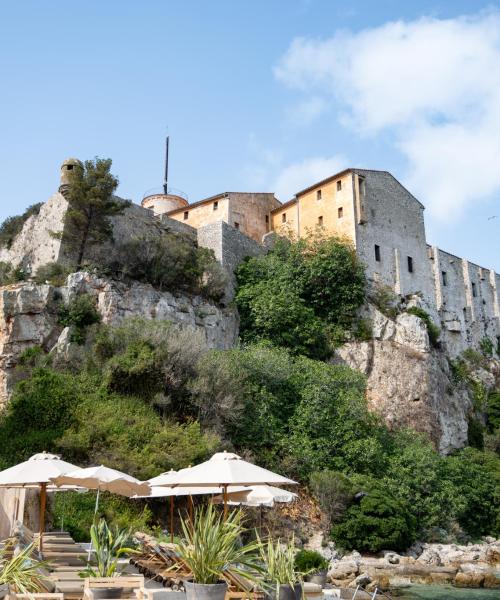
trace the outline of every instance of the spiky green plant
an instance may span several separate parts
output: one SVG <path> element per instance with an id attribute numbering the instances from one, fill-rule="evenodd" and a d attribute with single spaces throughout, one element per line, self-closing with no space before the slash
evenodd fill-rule
<path id="1" fill-rule="evenodd" d="M 41 569 L 45 568 L 48 564 L 34 558 L 34 544 L 29 545 L 16 554 L 13 554 L 13 549 L 14 543 L 8 540 L 0 552 L 0 585 L 8 584 L 12 589 L 18 592 L 24 594 L 43 591 L 43 582 L 47 580 L 47 577 L 43 575 Z"/>
<path id="2" fill-rule="evenodd" d="M 241 511 L 233 511 L 226 519 L 210 504 L 205 508 L 201 508 L 196 511 L 193 522 L 182 520 L 183 538 L 178 545 L 178 553 L 192 572 L 194 582 L 201 584 L 215 584 L 224 579 L 224 575 L 227 571 L 231 571 L 255 582 L 260 581 L 260 569 L 258 563 L 258 542 L 254 542 L 241 546 L 240 537 L 245 530 Z"/>
<path id="3" fill-rule="evenodd" d="M 296 550 L 293 537 L 290 544 L 286 544 L 278 540 L 274 540 L 270 537 L 265 543 L 259 540 L 260 556 L 266 575 L 267 580 L 275 584 L 276 590 L 276 598 L 279 598 L 279 589 L 280 585 L 288 585 L 293 588 L 296 584 L 301 582 L 301 575 L 296 571 L 295 564 Z"/>
<path id="4" fill-rule="evenodd" d="M 80 577 L 112 577 L 117 575 L 116 571 L 119 557 L 125 554 L 136 553 L 135 549 L 128 546 L 130 535 L 129 530 L 115 528 L 111 529 L 108 525 L 105 519 L 101 519 L 98 524 L 93 524 L 90 529 L 91 544 L 94 551 L 97 563 L 95 568 L 89 564 L 84 571 L 80 573 Z"/>

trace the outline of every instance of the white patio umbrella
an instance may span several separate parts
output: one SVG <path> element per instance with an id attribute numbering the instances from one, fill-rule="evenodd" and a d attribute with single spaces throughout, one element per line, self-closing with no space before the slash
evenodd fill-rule
<path id="1" fill-rule="evenodd" d="M 298 495 L 290 491 L 267 485 L 257 485 L 249 488 L 245 488 L 240 491 L 236 491 L 234 487 L 228 495 L 228 505 L 243 505 L 253 507 L 263 506 L 268 507 L 273 507 L 275 503 L 289 503 L 296 499 Z M 213 498 L 213 503 L 223 503 L 223 496 L 220 495 Z"/>
<path id="2" fill-rule="evenodd" d="M 43 537 L 45 522 L 46 497 L 47 491 L 55 491 L 58 489 L 52 482 L 53 478 L 78 469 L 78 467 L 70 463 L 61 460 L 59 456 L 45 452 L 34 455 L 26 461 L 0 472 L 0 487 L 11 488 L 37 488 L 40 490 L 39 535 L 39 548 L 41 553 L 43 549 Z M 65 485 L 59 489 L 75 489 L 75 484 Z"/>
<path id="3" fill-rule="evenodd" d="M 150 486 L 148 482 L 143 482 L 123 472 L 102 465 L 93 467 L 79 468 L 58 476 L 51 478 L 51 480 L 56 486 L 67 485 L 75 485 L 89 489 L 96 489 L 97 493 L 95 513 L 97 512 L 100 491 L 107 491 L 129 497 L 136 495 L 147 495 L 150 491 Z"/>
<path id="4" fill-rule="evenodd" d="M 223 487 L 169 487 L 158 485 L 151 487 L 151 491 L 149 495 L 143 496 L 134 496 L 134 498 L 142 499 L 153 498 L 164 498 L 168 497 L 170 500 L 170 511 L 169 515 L 170 521 L 170 535 L 172 543 L 174 536 L 173 532 L 174 512 L 174 499 L 177 497 L 189 497 L 189 517 L 192 522 L 192 511 L 193 505 L 192 500 L 192 496 L 199 495 L 214 495 L 223 493 Z M 159 482 L 166 481 L 176 472 L 171 470 L 170 472 L 163 474 L 149 480 L 148 483 L 152 484 L 155 481 Z M 248 488 L 238 488 L 238 491 L 242 491 Z"/>
<path id="5" fill-rule="evenodd" d="M 214 454 L 208 461 L 174 474 L 169 478 L 169 487 L 222 487 L 224 499 L 224 514 L 227 515 L 228 488 L 236 486 L 248 486 L 264 484 L 275 485 L 297 485 L 295 481 L 248 462 L 235 454 L 226 452 Z"/>
<path id="6" fill-rule="evenodd" d="M 131 497 L 137 494 L 147 494 L 151 491 L 148 482 L 142 482 L 135 478 L 123 472 L 101 465 L 96 467 L 80 468 L 59 476 L 50 479 L 56 486 L 67 485 L 74 485 L 97 490 L 96 500 L 94 514 L 94 519 L 97 514 L 99 503 L 100 491 L 107 491 L 121 495 Z M 92 545 L 89 550 L 89 559 L 92 551 Z"/>

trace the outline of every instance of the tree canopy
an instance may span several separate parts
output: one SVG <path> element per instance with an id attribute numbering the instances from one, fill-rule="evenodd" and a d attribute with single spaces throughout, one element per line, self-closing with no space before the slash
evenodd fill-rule
<path id="1" fill-rule="evenodd" d="M 83 263 L 86 253 L 91 246 L 102 243 L 112 238 L 112 225 L 109 218 L 121 213 L 130 204 L 113 196 L 118 184 L 118 180 L 110 171 L 112 163 L 111 159 L 96 158 L 92 160 L 86 160 L 82 167 L 75 165 L 69 177 L 69 186 L 68 197 L 69 207 L 64 217 L 65 226 L 64 239 L 69 250 L 74 252 L 75 258 L 75 267 L 80 268 Z"/>

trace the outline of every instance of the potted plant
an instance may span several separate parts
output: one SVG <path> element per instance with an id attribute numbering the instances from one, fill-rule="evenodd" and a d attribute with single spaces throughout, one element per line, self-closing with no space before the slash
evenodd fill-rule
<path id="1" fill-rule="evenodd" d="M 46 568 L 47 564 L 33 557 L 34 549 L 34 544 L 29 545 L 16 554 L 14 554 L 14 542 L 11 540 L 7 540 L 4 547 L 0 551 L 0 598 L 5 597 L 9 592 L 10 587 L 15 592 L 26 594 L 43 591 L 44 587 L 43 582 L 49 579 L 43 574 L 42 569 Z"/>
<path id="2" fill-rule="evenodd" d="M 302 596 L 302 574 L 297 571 L 295 563 L 296 550 L 293 537 L 290 544 L 284 544 L 279 540 L 275 541 L 268 539 L 266 543 L 260 543 L 260 553 L 264 571 L 266 572 L 266 581 L 272 585 L 271 597 L 275 600 L 301 600 Z"/>
<path id="3" fill-rule="evenodd" d="M 329 564 L 327 560 L 318 552 L 310 549 L 302 549 L 295 555 L 295 567 L 297 571 L 305 575 L 307 581 L 320 585 L 324 587 L 327 581 L 327 572 Z"/>
<path id="4" fill-rule="evenodd" d="M 117 569 L 119 558 L 124 554 L 137 552 L 133 548 L 129 547 L 130 532 L 124 529 L 120 530 L 117 528 L 111 529 L 108 525 L 105 519 L 101 519 L 98 524 L 93 524 L 90 529 L 91 547 L 95 555 L 96 561 L 95 567 L 88 563 L 84 571 L 80 573 L 80 577 L 99 577 L 108 578 L 118 576 Z M 104 587 L 91 590 L 95 599 L 104 598 L 120 598 L 123 588 L 115 587 L 106 588 Z"/>
<path id="5" fill-rule="evenodd" d="M 242 522 L 242 511 L 234 511 L 225 519 L 210 503 L 206 508 L 202 508 L 196 511 L 193 522 L 181 520 L 183 536 L 177 547 L 178 554 L 192 573 L 192 581 L 184 580 L 187 600 L 224 600 L 227 587 L 224 576 L 230 571 L 251 581 L 255 582 L 259 580 L 259 570 L 257 556 L 259 545 L 256 541 L 243 546 L 240 541 L 241 534 L 245 531 Z"/>

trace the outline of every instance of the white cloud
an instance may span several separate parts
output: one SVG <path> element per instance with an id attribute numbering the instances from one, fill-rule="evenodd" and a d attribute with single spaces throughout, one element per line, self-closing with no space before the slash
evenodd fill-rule
<path id="1" fill-rule="evenodd" d="M 383 131 L 390 131 L 398 149 L 408 158 L 407 183 L 435 216 L 445 219 L 456 217 L 470 204 L 486 199 L 500 190 L 500 12 L 489 12 L 470 17 L 441 20 L 426 18 L 410 22 L 398 21 L 358 32 L 341 32 L 326 40 L 301 38 L 294 41 L 275 69 L 276 78 L 306 95 L 301 102 L 320 97 L 339 103 L 343 112 L 338 118 L 362 135 L 375 135 Z"/>
<path id="2" fill-rule="evenodd" d="M 288 119 L 295 125 L 302 126 L 309 125 L 327 110 L 328 106 L 328 102 L 325 98 L 317 96 L 312 96 L 290 108 L 287 112 Z"/>
<path id="3" fill-rule="evenodd" d="M 295 163 L 283 167 L 270 187 L 281 201 L 288 201 L 296 193 L 308 186 L 340 171 L 347 167 L 346 162 L 341 156 L 335 156 L 331 157 L 317 157 L 311 158 Z"/>

